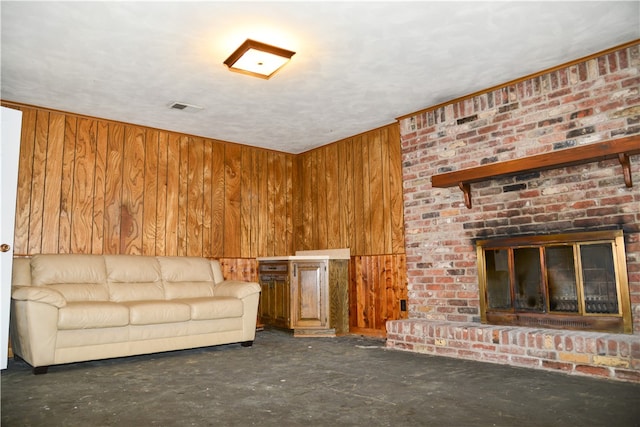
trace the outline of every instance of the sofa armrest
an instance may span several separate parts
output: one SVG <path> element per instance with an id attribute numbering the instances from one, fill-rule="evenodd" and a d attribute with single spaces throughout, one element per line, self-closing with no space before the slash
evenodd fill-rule
<path id="1" fill-rule="evenodd" d="M 241 299 L 243 299 L 250 295 L 259 294 L 261 290 L 260 284 L 253 282 L 226 280 L 215 285 L 214 290 L 214 296 L 220 296 L 235 297 Z"/>
<path id="2" fill-rule="evenodd" d="M 13 287 L 12 294 L 12 299 L 19 301 L 31 301 L 40 302 L 60 308 L 66 306 L 66 300 L 62 294 L 56 290 L 45 287 L 37 286 L 19 286 Z"/>

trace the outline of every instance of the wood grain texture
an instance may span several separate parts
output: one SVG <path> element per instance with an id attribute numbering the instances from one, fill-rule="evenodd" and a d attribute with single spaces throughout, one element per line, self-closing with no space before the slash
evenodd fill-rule
<path id="1" fill-rule="evenodd" d="M 71 249 L 71 233 L 72 211 L 73 187 L 73 179 L 75 167 L 75 151 L 77 128 L 77 118 L 68 116 L 65 117 L 65 128 L 64 135 L 61 184 L 60 207 L 59 233 L 58 244 L 58 253 L 70 253 Z"/>
<path id="2" fill-rule="evenodd" d="M 225 256 L 234 257 L 241 257 L 241 221 L 240 217 L 241 211 L 241 164 L 241 146 L 232 144 L 226 147 L 224 163 L 225 172 L 224 223 L 225 236 L 224 243 L 224 252 Z"/>
<path id="3" fill-rule="evenodd" d="M 395 143 L 392 141 L 400 141 L 400 131 L 398 123 L 387 127 L 389 143 L 384 145 L 388 148 L 389 166 L 389 220 L 389 224 L 391 236 L 391 249 L 389 253 L 397 254 L 405 252 L 404 221 L 403 179 L 402 168 L 402 149 L 400 143 Z"/>
<path id="4" fill-rule="evenodd" d="M 187 220 L 186 224 L 187 246 L 187 256 L 201 256 L 203 252 L 202 240 L 203 228 L 203 204 L 204 184 L 203 180 L 204 174 L 204 165 L 203 161 L 204 151 L 203 139 L 199 138 L 190 138 L 188 142 L 188 163 L 187 186 Z"/>
<path id="5" fill-rule="evenodd" d="M 213 145 L 210 141 L 204 140 L 203 147 L 203 171 L 202 194 L 203 201 L 202 206 L 202 256 L 207 257 L 212 257 L 212 245 L 211 241 L 212 237 L 211 221 L 212 211 L 212 190 L 211 192 L 212 175 Z"/>
<path id="6" fill-rule="evenodd" d="M 168 181 L 168 166 L 169 134 L 166 132 L 159 132 L 158 137 L 158 156 L 157 179 L 157 192 L 155 218 L 156 243 L 155 254 L 157 255 L 166 254 L 167 242 L 167 211 L 168 189 L 167 185 Z"/>
<path id="7" fill-rule="evenodd" d="M 94 179 L 95 175 L 97 124 L 95 120 L 80 118 L 78 122 L 75 151 L 75 161 L 73 185 L 71 232 L 71 253 L 92 253 L 93 209 L 95 203 L 94 196 Z"/>
<path id="8" fill-rule="evenodd" d="M 142 255 L 155 255 L 157 230 L 157 225 L 155 220 L 157 211 L 158 171 L 158 164 L 159 148 L 158 144 L 159 136 L 158 131 L 154 129 L 146 129 L 144 145 L 145 150 L 144 169 L 143 219 L 142 234 Z"/>
<path id="9" fill-rule="evenodd" d="M 108 124 L 103 121 L 97 121 L 96 143 L 95 158 L 95 170 L 93 200 L 92 243 L 92 253 L 99 254 L 104 253 L 104 240 L 105 198 L 107 168 Z"/>
<path id="10" fill-rule="evenodd" d="M 407 318 L 407 312 L 400 310 L 401 299 L 407 300 L 406 267 L 406 258 L 404 254 L 394 255 L 362 256 L 352 257 L 350 262 L 349 307 L 349 324 L 350 332 L 372 335 L 378 335 L 386 333 L 386 321 Z"/>
<path id="11" fill-rule="evenodd" d="M 42 230 L 44 203 L 44 191 L 46 172 L 46 158 L 48 138 L 48 125 L 49 113 L 45 111 L 38 111 L 36 116 L 35 129 L 35 139 L 34 144 L 32 181 L 30 199 L 29 232 L 29 252 L 41 252 L 42 248 Z"/>
<path id="12" fill-rule="evenodd" d="M 249 258 L 225 258 L 219 258 L 223 275 L 226 280 L 236 280 L 258 282 L 258 263 L 255 259 Z"/>
<path id="13" fill-rule="evenodd" d="M 186 255 L 220 257 L 231 254 L 242 258 L 292 253 L 294 249 L 293 216 L 293 156 L 285 154 L 207 139 L 32 107 L 10 105 L 23 112 L 16 218 L 16 254 L 27 255 L 41 252 L 62 253 L 125 253 L 154 255 Z M 240 223 L 243 231 L 240 239 Z"/>
<path id="14" fill-rule="evenodd" d="M 58 249 L 60 229 L 61 182 L 64 148 L 64 142 L 65 120 L 64 115 L 57 113 L 51 113 L 49 117 L 49 125 L 46 161 L 47 162 L 45 175 L 47 178 L 45 181 L 44 202 L 43 219 L 43 230 L 48 234 L 47 238 L 42 240 L 42 253 L 56 253 Z"/>
<path id="15" fill-rule="evenodd" d="M 298 155 L 295 159 L 298 171 L 294 194 L 301 213 L 297 215 L 296 230 L 297 236 L 296 249 L 334 249 L 349 246 L 352 255 L 370 255 L 404 253 L 404 236 L 401 149 L 398 127 L 394 124 L 368 132 Z"/>
<path id="16" fill-rule="evenodd" d="M 343 335 L 349 333 L 349 273 L 349 260 L 329 260 L 329 311 L 330 327 L 335 329 L 336 335 Z"/>
<path id="17" fill-rule="evenodd" d="M 30 109 L 21 109 L 23 113 L 22 119 L 21 140 L 18 171 L 18 178 L 16 198 L 16 207 L 14 245 L 14 254 L 29 253 L 29 226 L 31 191 L 32 184 L 35 135 L 35 127 L 37 111 Z"/>
<path id="18" fill-rule="evenodd" d="M 145 156 L 144 129 L 137 127 L 126 127 L 125 132 L 122 197 L 120 243 L 121 252 L 128 254 L 141 255 L 142 251 L 143 233 L 142 235 L 144 213 L 143 209 L 144 197 L 144 172 Z"/>
<path id="19" fill-rule="evenodd" d="M 224 167 L 225 149 L 225 144 L 214 142 L 212 149 L 212 179 L 211 183 L 212 201 L 211 226 L 212 230 L 211 249 L 211 256 L 216 257 L 224 257 L 224 247 L 225 235 L 228 230 L 224 230 L 225 202 L 225 171 Z"/>
<path id="20" fill-rule="evenodd" d="M 188 232 L 188 193 L 189 157 L 189 136 L 181 135 L 178 141 L 179 156 L 178 169 L 179 173 L 178 178 L 178 186 L 177 191 L 178 195 L 177 218 L 177 256 L 187 256 Z"/>

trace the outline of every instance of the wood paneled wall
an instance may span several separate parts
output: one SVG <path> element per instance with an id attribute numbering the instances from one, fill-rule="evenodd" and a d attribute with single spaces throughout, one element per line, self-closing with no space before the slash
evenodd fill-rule
<path id="1" fill-rule="evenodd" d="M 29 255 L 37 253 L 91 253 L 200 256 L 216 258 L 251 258 L 294 253 L 292 182 L 294 156 L 287 154 L 187 135 L 27 106 L 2 103 L 8 107 L 23 110 L 23 118 L 17 199 L 15 255 Z"/>
<path id="2" fill-rule="evenodd" d="M 21 110 L 23 115 L 16 216 L 15 254 L 58 253 L 121 254 L 200 256 L 220 259 L 225 277 L 238 280 L 257 280 L 257 257 L 295 254 L 295 250 L 350 248 L 350 327 L 359 333 L 384 335 L 386 319 L 401 319 L 400 300 L 406 299 L 401 152 L 398 126 L 390 125 L 295 156 L 226 142 L 17 104 L 2 102 L 5 106 Z"/>
<path id="3" fill-rule="evenodd" d="M 298 155 L 296 159 L 297 166 L 296 187 L 297 194 L 296 243 L 297 250 L 350 248 L 352 256 L 361 255 L 398 254 L 404 253 L 403 201 L 401 151 L 398 127 L 394 124 L 374 130 Z"/>
<path id="4" fill-rule="evenodd" d="M 349 318 L 350 332 L 368 335 L 377 335 L 384 336 L 386 332 L 386 321 L 408 318 L 408 309 L 401 310 L 401 300 L 407 301 L 406 255 L 402 254 L 390 255 L 356 256 L 351 258 L 349 270 L 350 274 L 349 299 Z"/>
<path id="5" fill-rule="evenodd" d="M 406 318 L 408 311 L 401 311 L 401 301 L 407 299 L 406 261 L 404 243 L 404 229 L 401 146 L 399 142 L 399 128 L 394 124 L 374 130 L 298 155 L 296 159 L 297 168 L 295 177 L 296 205 L 296 249 L 301 250 L 351 248 L 349 295 L 349 327 L 351 332 L 384 336 L 386 332 L 386 321 Z"/>

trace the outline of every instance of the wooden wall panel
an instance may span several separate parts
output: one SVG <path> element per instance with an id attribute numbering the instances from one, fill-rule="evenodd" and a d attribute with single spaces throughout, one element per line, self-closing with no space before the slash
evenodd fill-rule
<path id="1" fill-rule="evenodd" d="M 94 203 L 98 203 L 94 198 L 94 185 L 96 154 L 97 123 L 94 119 L 79 118 L 77 126 L 75 153 L 75 164 L 73 178 L 73 188 L 71 222 L 71 253 L 92 253 L 93 211 Z"/>
<path id="2" fill-rule="evenodd" d="M 219 260 L 221 265 L 222 273 L 226 280 L 237 280 L 258 282 L 258 262 L 252 258 L 220 258 Z"/>
<path id="3" fill-rule="evenodd" d="M 127 127 L 125 131 L 122 196 L 121 217 L 121 227 L 120 236 L 121 240 L 120 249 L 122 253 L 137 255 L 142 255 L 143 234 L 142 236 L 144 213 L 143 209 L 144 197 L 145 134 L 144 130 L 140 127 Z M 82 248 L 73 252 L 85 253 L 90 251 Z M 74 217 L 74 224 L 77 222 Z"/>
<path id="4" fill-rule="evenodd" d="M 341 182 L 339 177 L 340 165 L 339 148 L 338 144 L 330 144 L 324 148 L 325 156 L 325 178 L 326 188 L 325 192 L 326 196 L 326 236 L 327 234 L 326 245 L 327 248 L 342 248 L 341 241 L 340 212 L 342 207 L 340 193 L 344 181 Z"/>
<path id="5" fill-rule="evenodd" d="M 388 148 L 389 168 L 388 176 L 389 194 L 388 192 L 390 221 L 391 247 L 390 253 L 405 253 L 404 218 L 403 181 L 402 162 L 402 149 L 400 143 L 390 143 L 383 145 Z M 399 126 L 395 125 L 386 128 L 388 132 L 388 141 L 400 141 L 400 131 Z"/>
<path id="6" fill-rule="evenodd" d="M 226 147 L 225 160 L 225 206 L 224 227 L 225 231 L 224 248 L 224 255 L 230 257 L 241 257 L 241 181 L 242 151 L 240 146 L 236 145 L 230 145 Z"/>
<path id="7" fill-rule="evenodd" d="M 404 253 L 404 237 L 401 150 L 397 126 L 390 125 L 301 154 L 296 157 L 298 172 L 295 194 L 302 212 L 297 220 L 296 229 L 299 234 L 296 250 L 351 248 L 351 255 L 371 255 Z"/>
<path id="8" fill-rule="evenodd" d="M 21 142 L 19 158 L 18 177 L 16 200 L 15 232 L 14 243 L 14 252 L 18 254 L 29 252 L 30 202 L 33 170 L 36 112 L 35 110 L 23 111 L 21 137 Z"/>
<path id="9" fill-rule="evenodd" d="M 349 307 L 350 329 L 351 333 L 360 333 L 370 335 L 384 335 L 386 331 L 386 321 L 404 318 L 408 316 L 408 311 L 401 311 L 401 300 L 407 300 L 406 271 L 406 257 L 403 253 L 394 255 L 356 256 L 351 258 L 349 270 L 350 277 L 349 294 L 350 302 Z"/>
<path id="10" fill-rule="evenodd" d="M 401 316 L 398 297 L 406 294 L 403 264 L 398 261 L 404 254 L 402 203 L 401 153 L 397 126 L 385 127 L 298 155 L 292 155 L 133 125 L 9 103 L 3 104 L 24 111 L 17 197 L 15 255 L 29 255 L 41 252 L 179 255 L 197 255 L 224 260 L 229 278 L 257 278 L 255 257 L 294 254 L 296 250 L 350 247 L 352 253 L 350 291 L 351 326 L 362 333 L 380 334 L 386 319 Z"/>
<path id="11" fill-rule="evenodd" d="M 120 247 L 122 192 L 122 183 L 124 148 L 124 126 L 114 124 L 109 126 L 107 146 L 107 163 L 106 167 L 108 171 L 105 181 L 105 195 L 104 204 L 105 208 L 104 227 L 104 253 L 109 254 L 117 254 L 121 253 Z M 68 149 L 70 159 L 74 152 L 71 146 L 67 149 L 65 145 L 65 157 Z M 67 165 L 65 161 L 64 169 L 73 169 L 73 164 Z M 70 193 L 73 189 L 69 189 Z"/>
<path id="12" fill-rule="evenodd" d="M 108 124 L 103 121 L 97 121 L 97 128 L 96 141 L 95 164 L 94 189 L 93 198 L 94 198 L 93 209 L 92 232 L 92 252 L 98 254 L 104 253 L 104 237 L 105 201 L 106 179 L 108 172 L 106 168 L 108 139 Z M 48 158 L 48 164 L 52 159 Z M 53 138 L 49 140 L 53 143 Z M 46 175 L 49 176 L 48 170 Z"/>
<path id="13" fill-rule="evenodd" d="M 225 151 L 225 144 L 214 142 L 212 148 L 212 179 L 211 183 L 212 199 L 212 212 L 210 221 L 212 230 L 212 241 L 211 256 L 216 258 L 224 256 L 224 249 L 225 231 L 229 233 L 229 230 L 225 230 L 224 225 L 225 205 L 224 201 L 225 187 L 225 171 L 224 167 Z"/>
<path id="14" fill-rule="evenodd" d="M 242 147 L 242 156 L 241 185 L 243 189 L 251 189 L 251 191 L 242 191 L 241 210 L 240 218 L 241 222 L 240 226 L 241 230 L 241 245 L 243 253 L 255 254 L 251 249 L 255 249 L 255 235 L 252 231 L 256 225 L 251 223 L 252 218 L 251 212 L 254 208 L 253 203 L 257 200 L 253 196 L 255 189 L 253 189 L 255 169 L 254 164 L 254 151 L 249 147 Z"/>
<path id="15" fill-rule="evenodd" d="M 145 137 L 144 182 L 143 204 L 144 208 L 143 216 L 142 245 L 142 255 L 155 255 L 157 232 L 157 226 L 156 222 L 158 182 L 159 132 L 154 129 L 147 129 Z"/>
<path id="16" fill-rule="evenodd" d="M 188 216 L 188 186 L 189 164 L 189 136 L 181 135 L 178 141 L 178 151 L 179 155 L 178 168 L 178 187 L 177 191 L 178 195 L 177 222 L 177 256 L 187 256 Z"/>
<path id="17" fill-rule="evenodd" d="M 166 254 L 167 240 L 167 223 L 166 219 L 168 194 L 167 190 L 168 174 L 168 166 L 169 136 L 167 132 L 159 132 L 158 137 L 158 156 L 157 179 L 156 213 L 155 217 L 156 243 L 155 254 L 158 255 Z"/>
<path id="18" fill-rule="evenodd" d="M 201 256 L 203 252 L 202 236 L 203 232 L 203 224 L 204 184 L 203 180 L 204 174 L 204 165 L 203 161 L 204 153 L 204 144 L 202 138 L 190 138 L 188 142 L 188 163 L 187 186 L 187 224 L 186 228 L 187 240 L 187 256 Z"/>
<path id="19" fill-rule="evenodd" d="M 41 249 L 43 253 L 56 253 L 58 249 L 60 228 L 60 207 L 61 185 L 62 168 L 63 160 L 65 121 L 64 115 L 57 113 L 52 113 L 49 117 L 49 131 L 46 157 L 47 161 L 45 175 L 47 178 L 45 181 L 44 196 L 43 229 L 52 234 L 43 240 Z"/>
<path id="20" fill-rule="evenodd" d="M 369 155 L 367 164 L 369 164 L 369 192 L 370 197 L 369 201 L 370 217 L 370 239 L 369 243 L 370 247 L 370 253 L 375 254 L 380 254 L 389 253 L 385 245 L 385 213 L 388 209 L 384 192 L 385 183 L 389 179 L 384 179 L 385 165 L 387 159 L 382 159 L 382 145 L 381 141 L 380 130 L 372 132 L 369 138 Z"/>
<path id="21" fill-rule="evenodd" d="M 45 111 L 38 111 L 36 116 L 35 129 L 35 137 L 33 159 L 33 171 L 32 176 L 29 224 L 29 251 L 38 252 L 42 252 L 42 227 L 44 203 L 44 191 L 46 164 L 46 157 L 48 133 L 48 125 L 49 113 Z"/>
<path id="22" fill-rule="evenodd" d="M 5 106 L 23 111 L 14 250 L 17 256 L 39 253 L 90 253 L 205 256 L 210 258 L 243 259 L 293 253 L 293 155 L 138 126 L 5 102 Z"/>

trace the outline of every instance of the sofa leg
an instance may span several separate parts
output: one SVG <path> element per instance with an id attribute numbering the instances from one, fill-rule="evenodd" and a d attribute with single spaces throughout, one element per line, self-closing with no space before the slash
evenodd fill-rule
<path id="1" fill-rule="evenodd" d="M 33 367 L 33 374 L 36 375 L 46 374 L 48 370 L 48 366 L 39 366 L 37 367 Z"/>
<path id="2" fill-rule="evenodd" d="M 246 342 L 241 342 L 241 346 L 244 347 L 251 347 L 253 345 L 253 341 L 244 341 Z"/>

